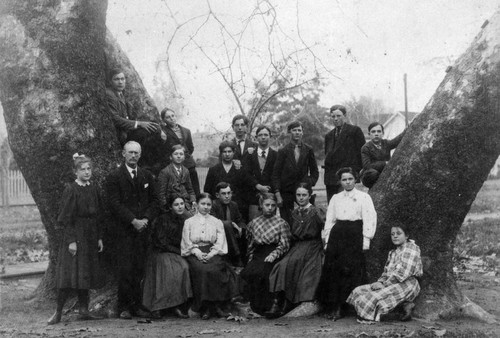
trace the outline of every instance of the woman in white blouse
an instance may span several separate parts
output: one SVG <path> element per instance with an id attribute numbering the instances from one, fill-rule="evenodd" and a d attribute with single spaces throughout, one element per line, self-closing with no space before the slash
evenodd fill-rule
<path id="1" fill-rule="evenodd" d="M 200 314 L 203 320 L 210 319 L 211 313 L 226 318 L 229 314 L 223 310 L 228 301 L 237 295 L 236 275 L 228 263 L 221 257 L 227 254 L 228 250 L 223 224 L 220 220 L 209 214 L 212 204 L 212 197 L 207 193 L 201 193 L 197 199 L 198 207 L 198 213 L 186 220 L 184 225 L 181 246 L 181 255 L 185 257 L 189 264 L 193 293 L 193 300 L 192 309 Z"/>
<path id="2" fill-rule="evenodd" d="M 333 196 L 328 205 L 325 227 L 322 233 L 322 239 L 325 246 L 325 258 L 319 290 L 318 299 L 322 302 L 327 314 L 327 318 L 335 320 L 342 318 L 345 310 L 346 300 L 353 289 L 358 286 L 366 283 L 366 271 L 363 251 L 368 250 L 376 229 L 376 214 L 372 200 L 368 194 L 355 189 L 356 173 L 352 168 L 342 168 L 336 173 L 344 190 Z"/>

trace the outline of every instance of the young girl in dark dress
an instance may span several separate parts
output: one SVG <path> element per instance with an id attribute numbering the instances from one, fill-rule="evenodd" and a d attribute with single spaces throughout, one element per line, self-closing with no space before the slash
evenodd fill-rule
<path id="1" fill-rule="evenodd" d="M 89 300 L 89 289 L 95 289 L 102 286 L 103 280 L 99 265 L 98 253 L 103 251 L 102 233 L 100 227 L 102 223 L 101 197 L 97 186 L 89 182 L 92 175 L 92 162 L 86 155 L 73 154 L 74 165 L 73 169 L 77 179 L 65 188 L 62 199 L 60 213 L 57 220 L 60 226 L 64 228 L 64 235 L 59 251 L 56 272 L 56 284 L 58 291 L 56 311 L 47 323 L 50 325 L 60 322 L 63 308 L 70 291 L 73 289 L 77 291 L 79 307 L 79 320 L 96 319 L 90 315 L 88 308 Z"/>

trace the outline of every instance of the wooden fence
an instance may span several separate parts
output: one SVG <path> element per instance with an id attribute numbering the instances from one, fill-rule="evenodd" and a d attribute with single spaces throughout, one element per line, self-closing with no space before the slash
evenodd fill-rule
<path id="1" fill-rule="evenodd" d="M 6 171 L 0 171 L 0 182 L 1 200 L 0 206 L 29 205 L 35 204 L 28 187 L 20 171 L 16 170 L 10 170 Z M 197 170 L 201 189 L 202 191 L 207 176 L 208 168 L 204 167 L 199 167 Z M 320 169 L 320 177 L 316 186 L 315 185 L 315 190 L 320 190 L 324 189 L 323 178 L 323 170 Z"/>

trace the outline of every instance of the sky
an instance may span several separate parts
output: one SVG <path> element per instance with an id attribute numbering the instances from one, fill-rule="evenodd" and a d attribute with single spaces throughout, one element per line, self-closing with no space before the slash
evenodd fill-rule
<path id="1" fill-rule="evenodd" d="M 422 110 L 445 75 L 445 71 L 466 49 L 480 30 L 481 25 L 500 7 L 500 0 L 439 0 L 394 0 L 298 1 L 272 1 L 280 27 L 293 38 L 299 29 L 303 42 L 314 47 L 315 54 L 330 71 L 323 74 L 327 85 L 319 103 L 326 107 L 363 95 L 383 100 L 386 105 L 397 110 L 404 110 L 403 75 L 407 73 L 409 110 L 418 112 Z M 109 0 L 107 22 L 109 28 L 142 76 L 146 88 L 152 89 L 157 60 L 165 59 L 165 50 L 175 25 L 169 13 L 174 13 L 179 23 L 207 12 L 207 0 L 181 1 L 161 0 Z M 171 64 L 179 93 L 183 100 L 182 122 L 196 129 L 211 126 L 226 128 L 237 109 L 235 102 L 220 76 L 204 55 L 193 44 L 186 44 L 201 18 L 180 30 L 170 50 Z M 252 1 L 234 1 L 212 0 L 210 4 L 214 13 L 227 24 L 228 30 L 237 31 L 256 3 Z M 197 41 L 207 48 L 213 58 L 222 60 L 220 39 L 215 25 L 207 25 L 196 37 Z M 246 47 L 265 54 L 267 32 L 255 25 L 245 43 Z M 249 77 L 259 73 L 259 69 L 267 65 L 260 60 L 249 55 L 245 60 L 244 70 Z M 164 72 L 163 81 L 169 81 L 168 74 Z M 304 58 L 302 62 L 312 64 L 311 59 Z M 294 43 L 300 46 L 295 37 Z"/>
<path id="2" fill-rule="evenodd" d="M 321 74 L 326 84 L 320 103 L 326 107 L 363 95 L 382 100 L 388 107 L 404 111 L 403 75 L 407 73 L 409 110 L 418 112 L 422 110 L 443 78 L 447 67 L 465 51 L 482 25 L 500 7 L 500 0 L 391 0 L 315 0 L 272 0 L 282 34 L 288 37 L 280 42 L 285 50 L 304 47 L 297 37 L 299 31 L 303 42 L 311 47 L 316 56 L 329 71 Z M 163 67 L 167 48 L 168 42 L 176 26 L 171 13 L 179 23 L 207 13 L 207 0 L 108 0 L 107 25 L 141 76 L 146 87 L 151 94 L 154 90 L 154 77 L 170 84 L 170 77 Z M 194 130 L 215 129 L 226 130 L 229 126 L 231 118 L 238 110 L 235 100 L 212 64 L 189 40 L 202 19 L 196 19 L 179 31 L 169 53 L 178 96 L 182 99 L 181 123 Z M 246 52 L 241 61 L 245 81 L 261 76 L 267 65 L 265 61 L 268 34 L 259 20 L 251 23 L 243 42 Z M 239 31 L 257 1 L 210 0 L 211 8 L 231 32 Z M 223 64 L 225 55 L 217 26 L 211 21 L 195 37 L 214 60 Z M 313 64 L 311 57 L 304 57 L 298 61 L 310 71 Z M 4 121 L 0 117 L 0 138 L 6 134 Z"/>

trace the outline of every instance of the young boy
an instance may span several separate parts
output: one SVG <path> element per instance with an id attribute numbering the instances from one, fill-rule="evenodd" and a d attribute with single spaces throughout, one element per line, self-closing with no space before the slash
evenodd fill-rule
<path id="1" fill-rule="evenodd" d="M 243 267 L 243 260 L 245 251 L 245 239 L 243 231 L 246 226 L 239 211 L 237 203 L 232 200 L 232 192 L 230 184 L 225 182 L 221 182 L 216 185 L 215 194 L 217 199 L 213 201 L 212 209 L 210 213 L 215 217 L 219 219 L 223 222 L 228 246 L 228 255 L 233 266 L 239 267 Z"/>

